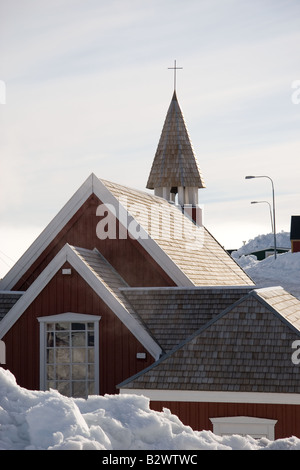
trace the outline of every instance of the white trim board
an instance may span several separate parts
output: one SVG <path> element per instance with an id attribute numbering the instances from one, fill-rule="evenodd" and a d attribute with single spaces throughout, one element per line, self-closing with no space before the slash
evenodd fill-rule
<path id="1" fill-rule="evenodd" d="M 300 394 L 278 393 L 243 392 L 202 391 L 192 391 L 145 389 L 132 389 L 120 388 L 120 394 L 131 394 L 144 396 L 153 401 L 161 401 L 196 402 L 225 403 L 252 403 L 300 405 Z"/>
<path id="2" fill-rule="evenodd" d="M 0 290 L 10 290 L 22 277 L 25 273 L 68 222 L 91 195 L 95 194 L 103 204 L 112 204 L 120 208 L 116 215 L 120 222 L 127 220 L 128 212 L 117 199 L 109 190 L 101 180 L 92 173 L 60 211 L 52 220 L 17 262 L 0 282 Z M 194 284 L 188 277 L 164 251 L 149 235 L 145 239 L 140 237 L 137 239 L 140 244 L 176 284 L 180 286 L 192 287 Z M 129 234 L 134 235 L 131 231 L 129 227 Z M 142 227 L 141 230 L 146 233 Z"/>
<path id="3" fill-rule="evenodd" d="M 226 435 L 230 435 L 237 434 L 245 436 L 249 435 L 255 438 L 265 437 L 271 440 L 274 440 L 275 434 L 275 426 L 278 420 L 262 418 L 247 416 L 235 416 L 231 417 L 225 417 L 209 418 L 213 425 L 213 433 L 221 436 Z"/>
<path id="4" fill-rule="evenodd" d="M 118 317 L 131 332 L 152 356 L 157 361 L 163 351 L 153 339 L 118 301 L 114 295 L 110 292 L 97 276 L 77 254 L 70 245 L 66 244 L 47 266 L 44 270 L 12 308 L 6 315 L 0 323 L 0 340 L 4 336 L 25 311 L 62 266 L 67 260 L 97 294 Z"/>

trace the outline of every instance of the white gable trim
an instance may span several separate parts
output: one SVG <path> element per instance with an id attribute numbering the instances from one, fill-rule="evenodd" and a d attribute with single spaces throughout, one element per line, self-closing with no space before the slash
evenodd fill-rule
<path id="1" fill-rule="evenodd" d="M 74 268 L 85 280 L 90 286 L 108 306 L 112 310 L 131 332 L 157 361 L 163 351 L 152 338 L 139 324 L 125 308 L 121 305 L 117 299 L 91 270 L 87 265 L 72 249 L 68 244 L 68 257 L 67 259 Z"/>
<path id="2" fill-rule="evenodd" d="M 67 260 L 98 295 L 118 317 L 131 332 L 141 343 L 154 358 L 156 360 L 160 357 L 162 350 L 149 334 L 145 331 L 126 309 L 122 306 L 114 296 L 99 279 L 89 268 L 85 262 L 77 255 L 70 245 L 66 244 L 34 282 L 7 314 L 0 323 L 0 340 L 4 336 L 25 311 L 62 266 Z"/>
<path id="3" fill-rule="evenodd" d="M 56 314 L 48 316 L 38 317 L 37 319 L 40 323 L 63 322 L 99 322 L 101 318 L 101 316 L 97 316 L 93 315 L 76 313 L 70 312 L 60 314 Z"/>
<path id="4" fill-rule="evenodd" d="M 184 273 L 171 259 L 159 245 L 150 236 L 141 225 L 140 235 L 142 235 L 137 239 L 140 244 L 177 285 L 189 287 L 194 286 L 194 284 Z M 111 192 L 107 188 L 98 177 L 94 185 L 95 193 L 102 202 L 113 205 L 115 207 L 119 206 L 119 210 L 116 215 L 121 223 L 125 220 L 127 220 L 128 212 Z M 127 228 L 130 235 L 135 239 L 135 234 L 132 228 L 130 226 Z"/>
<path id="5" fill-rule="evenodd" d="M 0 340 L 6 334 L 23 313 L 30 305 L 38 295 L 41 291 L 50 281 L 55 274 L 62 266 L 66 262 L 67 258 L 66 253 L 66 247 L 63 247 L 61 251 L 57 254 L 40 275 L 24 293 L 11 309 L 5 316 L 0 323 Z"/>
<path id="6" fill-rule="evenodd" d="M 300 394 L 284 393 L 271 393 L 249 392 L 233 392 L 211 391 L 183 391 L 179 390 L 137 389 L 124 388 L 119 389 L 121 394 L 128 394 L 141 395 L 145 396 L 151 400 L 156 401 L 200 402 L 223 403 L 253 403 L 276 404 L 287 404 L 300 405 Z"/>
<path id="7" fill-rule="evenodd" d="M 52 220 L 17 262 L 0 282 L 0 289 L 9 290 L 18 282 L 28 269 L 46 248 L 90 196 L 91 194 L 95 194 L 103 204 L 113 204 L 115 207 L 119 205 L 120 210 L 117 216 L 120 222 L 127 219 L 128 211 L 119 202 L 117 199 L 97 177 L 92 173 L 61 210 Z M 137 238 L 140 244 L 175 283 L 176 285 L 188 287 L 195 285 L 150 236 Z M 146 234 L 141 226 L 141 231 Z M 129 226 L 129 232 L 134 235 L 131 231 Z"/>
<path id="8" fill-rule="evenodd" d="M 46 227 L 37 238 L 25 252 L 18 261 L 5 276 L 0 282 L 0 289 L 9 290 L 17 283 L 28 269 L 41 254 L 55 237 L 75 214 L 79 210 L 82 205 L 90 196 L 93 192 L 93 180 L 97 178 L 92 173 L 88 178 Z"/>

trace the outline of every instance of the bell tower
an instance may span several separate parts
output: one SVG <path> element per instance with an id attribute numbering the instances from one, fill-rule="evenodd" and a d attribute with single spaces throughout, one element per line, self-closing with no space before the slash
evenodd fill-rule
<path id="1" fill-rule="evenodd" d="M 178 197 L 177 204 L 184 209 L 188 207 L 194 211 L 198 206 L 198 190 L 205 187 L 205 185 L 190 139 L 182 112 L 178 102 L 176 91 L 176 62 L 175 60 L 174 75 L 174 92 L 172 98 L 165 120 L 156 152 L 146 187 L 154 190 L 154 194 L 163 198 L 171 202 L 175 202 L 176 194 Z"/>

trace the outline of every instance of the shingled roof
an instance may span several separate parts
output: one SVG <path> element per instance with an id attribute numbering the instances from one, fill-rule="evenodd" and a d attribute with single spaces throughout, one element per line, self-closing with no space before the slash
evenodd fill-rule
<path id="1" fill-rule="evenodd" d="M 158 255 L 159 261 L 166 256 L 172 261 L 175 270 L 185 277 L 186 284 L 177 283 L 177 285 L 204 286 L 221 286 L 254 285 L 253 281 L 248 276 L 214 238 L 205 227 L 200 227 L 196 225 L 175 205 L 161 198 L 148 193 L 100 179 L 101 182 L 133 218 L 135 222 L 141 226 L 140 239 L 153 256 L 156 248 L 160 249 Z M 150 241 L 155 241 L 155 248 Z M 107 196 L 103 194 L 103 198 Z M 168 274 L 171 274 L 169 269 Z"/>
<path id="2" fill-rule="evenodd" d="M 190 288 L 174 287 L 170 288 L 166 287 L 160 288 L 121 288 L 121 291 L 146 325 L 165 352 L 169 352 L 171 350 L 215 317 L 250 291 L 251 287 L 198 287 Z"/>
<path id="3" fill-rule="evenodd" d="M 293 342 L 300 339 L 300 302 L 280 287 L 254 290 L 228 308 L 167 354 L 143 372 L 120 384 L 121 389 L 144 389 L 210 391 L 261 392 L 268 393 L 300 393 L 299 369 L 292 363 Z"/>
<path id="4" fill-rule="evenodd" d="M 4 317 L 15 304 L 19 299 L 22 296 L 23 292 L 5 291 L 1 291 L 0 294 L 0 322 Z"/>
<path id="5" fill-rule="evenodd" d="M 166 117 L 150 173 L 147 184 L 147 189 L 152 189 L 162 187 L 191 187 L 204 188 L 205 186 L 197 160 L 190 139 L 182 112 L 179 105 L 175 90 L 173 95 Z"/>

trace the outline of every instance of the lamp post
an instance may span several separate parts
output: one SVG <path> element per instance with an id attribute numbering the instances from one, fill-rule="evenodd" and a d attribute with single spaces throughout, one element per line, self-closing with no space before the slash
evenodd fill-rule
<path id="1" fill-rule="evenodd" d="M 274 243 L 274 250 L 275 260 L 277 257 L 276 236 L 276 232 L 275 213 L 275 204 L 274 185 L 273 181 L 269 176 L 263 175 L 261 176 L 246 176 L 245 179 L 262 178 L 268 178 L 271 182 L 272 186 L 272 190 L 273 208 L 273 225 Z"/>
<path id="2" fill-rule="evenodd" d="M 274 232 L 274 229 L 272 215 L 271 206 L 269 202 L 267 201 L 251 201 L 251 204 L 255 204 L 264 203 L 268 204 L 270 213 L 271 224 L 272 232 Z"/>

